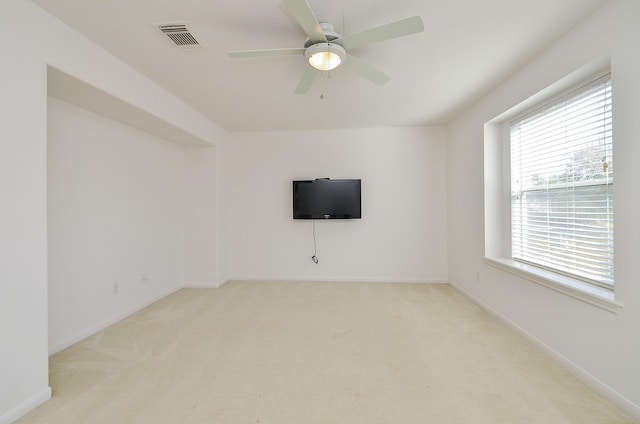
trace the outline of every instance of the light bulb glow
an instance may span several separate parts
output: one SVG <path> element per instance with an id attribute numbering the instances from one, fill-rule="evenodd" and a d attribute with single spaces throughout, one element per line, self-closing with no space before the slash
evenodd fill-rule
<path id="1" fill-rule="evenodd" d="M 310 65 L 316 69 L 323 71 L 333 70 L 341 64 L 346 54 L 346 50 L 337 44 L 329 43 L 318 43 L 307 48 L 305 55 Z"/>
<path id="2" fill-rule="evenodd" d="M 332 70 L 339 66 L 341 62 L 340 56 L 335 53 L 331 52 L 320 52 L 312 55 L 309 59 L 310 65 L 319 70 L 324 71 Z"/>

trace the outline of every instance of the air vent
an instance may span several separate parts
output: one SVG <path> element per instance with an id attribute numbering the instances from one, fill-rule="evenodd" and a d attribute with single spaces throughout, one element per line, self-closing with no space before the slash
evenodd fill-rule
<path id="1" fill-rule="evenodd" d="M 188 27 L 187 23 L 166 23 L 164 24 L 156 24 L 160 31 L 168 37 L 177 47 L 188 50 L 195 49 L 199 49 L 204 46 L 198 41 L 192 28 Z"/>

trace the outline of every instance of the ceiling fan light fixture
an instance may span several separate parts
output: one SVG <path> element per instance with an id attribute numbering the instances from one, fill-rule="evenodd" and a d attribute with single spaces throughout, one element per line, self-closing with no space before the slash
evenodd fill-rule
<path id="1" fill-rule="evenodd" d="M 343 61 L 346 55 L 345 49 L 340 45 L 328 42 L 330 43 L 318 43 L 308 47 L 305 52 L 305 56 L 312 67 L 321 71 L 328 71 L 337 68 Z"/>

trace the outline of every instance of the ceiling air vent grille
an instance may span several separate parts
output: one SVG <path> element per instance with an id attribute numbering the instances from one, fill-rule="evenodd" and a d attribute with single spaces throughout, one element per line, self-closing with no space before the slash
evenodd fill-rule
<path id="1" fill-rule="evenodd" d="M 197 39 L 192 29 L 191 29 L 184 23 L 173 23 L 171 24 L 156 24 L 160 31 L 168 37 L 177 47 L 185 49 L 198 49 L 204 47 Z"/>

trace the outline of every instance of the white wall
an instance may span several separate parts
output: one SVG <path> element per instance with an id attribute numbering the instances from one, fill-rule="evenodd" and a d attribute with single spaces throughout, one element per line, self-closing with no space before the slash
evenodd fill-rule
<path id="1" fill-rule="evenodd" d="M 379 128 L 323 131 L 248 133 L 233 134 L 232 139 L 230 199 L 232 222 L 232 278 L 237 279 L 338 280 L 391 281 L 446 281 L 446 148 L 444 128 Z M 362 180 L 362 220 L 315 221 L 319 264 L 314 264 L 310 259 L 314 251 L 311 220 L 292 220 L 292 180 L 322 178 L 358 178 Z"/>
<path id="2" fill-rule="evenodd" d="M 589 383 L 640 418 L 640 368 L 637 363 L 640 356 L 640 289 L 636 264 L 640 254 L 640 229 L 637 218 L 640 214 L 637 185 L 640 180 L 640 143 L 640 79 L 640 57 L 638 53 L 640 2 L 633 0 L 615 0 L 608 3 L 590 18 L 548 49 L 518 73 L 475 104 L 450 124 L 448 131 L 448 150 L 449 274 L 450 282 L 456 285 L 522 331 Z M 616 300 L 625 303 L 622 312 L 615 314 L 491 267 L 484 265 L 483 169 L 483 124 L 570 73 L 602 57 L 610 55 L 614 98 L 614 132 L 616 177 L 615 186 L 615 248 Z M 480 283 L 476 282 L 476 272 L 480 272 Z"/>
<path id="3" fill-rule="evenodd" d="M 219 283 L 217 272 L 217 235 L 216 210 L 217 206 L 216 189 L 217 183 L 216 150 L 215 146 L 205 148 L 190 148 L 185 151 L 185 223 L 184 283 L 191 287 L 217 287 Z"/>
<path id="4" fill-rule="evenodd" d="M 225 140 L 216 144 L 215 166 L 216 170 L 216 187 L 215 185 L 216 198 L 215 202 L 216 208 L 215 212 L 216 222 L 216 243 L 215 247 L 216 259 L 216 285 L 219 286 L 230 280 L 230 269 L 231 235 L 230 230 L 231 224 L 229 211 L 230 205 L 229 197 L 230 195 L 230 149 L 229 140 Z"/>
<path id="5" fill-rule="evenodd" d="M 184 148 L 172 143 L 51 97 L 48 103 L 48 238 L 49 263 L 49 349 L 52 354 L 182 286 L 183 223 L 184 201 Z"/>
<path id="6" fill-rule="evenodd" d="M 0 225 L 0 423 L 10 423 L 50 397 L 48 375 L 47 246 L 47 174 L 46 170 L 47 120 L 47 64 L 52 66 L 211 144 L 224 143 L 226 133 L 213 123 L 146 78 L 70 29 L 28 1 L 20 0 L 3 0 L 0 9 L 0 35 L 6 42 L 3 48 L 0 70 L 0 188 L 1 198 Z M 215 215 L 216 222 L 223 218 Z"/>
<path id="7" fill-rule="evenodd" d="M 48 384 L 47 324 L 46 175 L 46 67 L 32 49 L 35 40 L 26 40 L 20 43 L 8 42 L 3 49 L 0 70 L 0 185 L 0 288 L 0 422 L 9 422 L 50 396 Z M 13 41 L 13 34 L 33 25 L 22 10 L 26 8 L 16 0 L 9 14 L 3 2 L 0 12 L 0 38 Z"/>

